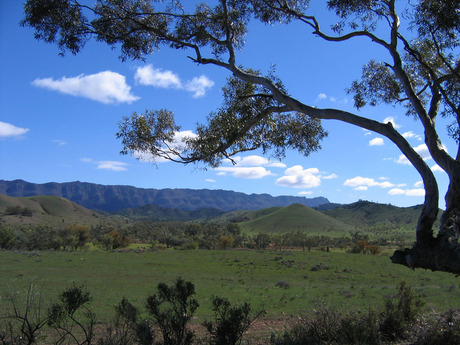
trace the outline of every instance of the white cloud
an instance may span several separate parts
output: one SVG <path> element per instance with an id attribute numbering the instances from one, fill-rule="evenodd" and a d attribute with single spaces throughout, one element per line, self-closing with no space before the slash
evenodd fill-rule
<path id="1" fill-rule="evenodd" d="M 404 132 L 402 135 L 403 137 L 407 139 L 414 138 L 418 140 L 420 140 L 423 138 L 419 135 L 417 135 L 411 131 L 407 131 L 409 132 Z"/>
<path id="2" fill-rule="evenodd" d="M 270 167 L 279 168 L 286 168 L 286 164 L 279 162 L 274 162 L 269 164 Z"/>
<path id="3" fill-rule="evenodd" d="M 267 165 L 270 163 L 268 159 L 267 158 L 255 155 L 250 155 L 252 156 L 240 157 L 242 156 L 237 156 L 232 159 L 236 162 L 237 166 L 260 166 Z"/>
<path id="4" fill-rule="evenodd" d="M 90 158 L 81 158 L 80 160 L 85 163 L 91 163 L 97 165 L 97 169 L 104 170 L 121 171 L 125 171 L 127 170 L 126 166 L 130 165 L 129 164 L 121 162 L 115 161 L 99 161 L 95 162 Z"/>
<path id="5" fill-rule="evenodd" d="M 344 182 L 344 186 L 355 187 L 355 189 L 360 190 L 368 190 L 366 189 L 358 189 L 356 188 L 365 187 L 371 187 L 390 188 L 395 186 L 391 183 L 387 181 L 382 182 L 378 182 L 373 179 L 374 178 L 369 178 L 358 176 L 355 177 L 351 179 L 348 179 Z"/>
<path id="6" fill-rule="evenodd" d="M 211 87 L 214 86 L 214 82 L 205 76 L 203 74 L 202 76 L 193 78 L 193 79 L 185 84 L 185 90 L 186 90 L 193 93 L 193 98 L 197 98 L 205 96 L 207 89 L 213 88 Z"/>
<path id="7" fill-rule="evenodd" d="M 138 68 L 135 75 L 135 79 L 138 83 L 142 85 L 146 85 L 163 88 L 182 88 L 182 84 L 179 77 L 171 71 L 164 71 L 160 69 L 156 69 L 151 65 L 146 65 Z"/>
<path id="8" fill-rule="evenodd" d="M 53 140 L 53 142 L 57 144 L 59 146 L 63 146 L 67 144 L 64 140 L 56 139 L 58 140 Z"/>
<path id="9" fill-rule="evenodd" d="M 427 144 L 422 144 L 414 148 L 414 150 L 421 156 L 423 160 L 427 160 L 431 158 L 428 148 L 426 145 Z M 407 165 L 411 165 L 410 161 L 406 158 L 406 156 L 402 154 L 402 155 L 398 156 L 400 157 L 395 161 L 399 164 Z"/>
<path id="10" fill-rule="evenodd" d="M 96 163 L 98 164 L 97 169 L 107 170 L 118 171 L 125 171 L 127 170 L 126 166 L 129 164 L 125 163 L 116 161 L 100 161 Z"/>
<path id="11" fill-rule="evenodd" d="M 267 170 L 263 167 L 219 167 L 214 169 L 219 172 L 230 173 L 233 177 L 247 179 L 260 179 L 266 176 L 272 175 L 272 173 L 268 170 Z"/>
<path id="12" fill-rule="evenodd" d="M 199 77 L 194 77 L 191 81 L 183 82 L 178 75 L 171 71 L 154 68 L 153 65 L 150 64 L 145 66 L 137 68 L 135 75 L 135 79 L 138 84 L 163 88 L 172 88 L 180 90 L 185 90 L 193 93 L 192 97 L 197 98 L 205 96 L 207 90 L 214 86 L 214 82 L 207 77 L 203 75 Z"/>
<path id="13" fill-rule="evenodd" d="M 297 188 L 310 188 L 317 187 L 321 185 L 321 178 L 319 170 L 316 168 L 303 169 L 302 165 L 296 165 L 285 170 L 285 175 L 278 179 L 277 178 L 276 184 L 282 186 Z"/>
<path id="14" fill-rule="evenodd" d="M 379 146 L 384 145 L 384 142 L 383 138 L 378 137 L 376 138 L 375 138 L 369 141 L 369 145 L 372 146 Z"/>
<path id="15" fill-rule="evenodd" d="M 32 85 L 74 96 L 87 98 L 96 101 L 106 104 L 115 103 L 130 103 L 139 99 L 139 97 L 135 96 L 131 93 L 131 87 L 127 85 L 125 76 L 115 72 L 109 71 L 105 71 L 94 74 L 88 75 L 82 74 L 78 76 L 69 78 L 63 77 L 57 80 L 50 78 L 37 79 L 32 82 Z"/>
<path id="16" fill-rule="evenodd" d="M 334 174 L 332 174 L 325 176 L 320 177 L 323 179 L 334 179 L 338 178 L 338 175 L 337 175 L 333 173 Z"/>
<path id="17" fill-rule="evenodd" d="M 237 164 L 236 165 L 240 167 L 253 166 L 266 166 L 276 168 L 285 168 L 286 164 L 279 162 L 272 162 L 268 159 L 264 157 L 256 155 L 252 155 L 244 157 L 240 156 L 236 156 L 232 158 L 233 162 Z M 230 164 L 232 160 L 226 159 L 225 162 Z"/>
<path id="18" fill-rule="evenodd" d="M 394 188 L 389 191 L 388 194 L 392 195 L 396 195 L 415 196 L 424 196 L 425 194 L 425 190 L 423 189 L 406 189 Z"/>
<path id="19" fill-rule="evenodd" d="M 327 95 L 325 93 L 322 93 L 318 94 L 318 95 L 316 99 L 317 101 L 327 99 Z"/>
<path id="20" fill-rule="evenodd" d="M 394 117 L 388 116 L 390 117 L 386 117 L 383 121 L 383 123 L 391 123 L 395 129 L 397 129 L 401 127 L 400 125 L 396 124 Z"/>
<path id="21" fill-rule="evenodd" d="M 303 192 L 299 192 L 298 195 L 311 195 L 314 193 L 311 191 L 301 191 Z"/>
<path id="22" fill-rule="evenodd" d="M 417 181 L 414 185 L 414 187 L 420 187 L 424 186 L 424 185 L 423 181 Z"/>
<path id="23" fill-rule="evenodd" d="M 21 136 L 22 135 L 28 132 L 30 130 L 27 128 L 22 128 L 12 125 L 12 124 L 0 121 L 0 138 L 7 137 Z"/>
<path id="24" fill-rule="evenodd" d="M 368 187 L 366 186 L 359 186 L 355 188 L 355 190 L 360 191 L 367 191 L 368 189 Z"/>
<path id="25" fill-rule="evenodd" d="M 295 165 L 285 170 L 284 175 L 276 180 L 276 184 L 281 186 L 285 186 L 295 188 L 312 188 L 320 186 L 322 179 L 334 179 L 338 177 L 336 174 L 325 175 L 316 168 L 311 168 L 305 169 L 300 165 Z"/>
<path id="26" fill-rule="evenodd" d="M 214 183 L 216 183 L 216 180 L 212 179 L 205 179 L 205 182 Z"/>
<path id="27" fill-rule="evenodd" d="M 434 172 L 444 172 L 444 170 L 437 164 L 435 164 L 435 165 L 431 167 L 431 170 Z"/>

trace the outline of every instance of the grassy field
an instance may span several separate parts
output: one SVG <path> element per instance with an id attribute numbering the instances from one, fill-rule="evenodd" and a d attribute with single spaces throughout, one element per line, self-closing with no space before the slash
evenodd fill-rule
<path id="1" fill-rule="evenodd" d="M 33 283 L 42 288 L 46 299 L 55 299 L 59 292 L 73 284 L 84 284 L 94 298 L 93 307 L 100 320 L 108 320 L 114 315 L 113 306 L 125 296 L 134 304 L 142 309 L 146 296 L 161 282 L 171 283 L 179 276 L 194 283 L 197 291 L 196 297 L 201 305 L 198 309 L 196 322 L 202 322 L 210 313 L 210 300 L 213 295 L 227 298 L 236 303 L 247 301 L 257 310 L 265 310 L 264 319 L 290 318 L 310 311 L 319 303 L 334 305 L 344 309 L 367 309 L 369 305 L 380 306 L 384 296 L 394 294 L 398 283 L 404 280 L 427 301 L 427 308 L 441 311 L 451 308 L 460 308 L 460 281 L 452 275 L 419 270 L 413 271 L 401 266 L 391 264 L 387 254 L 375 256 L 337 252 L 268 251 L 231 250 L 225 251 L 196 251 L 172 250 L 170 251 L 114 252 L 92 251 L 27 253 L 0 251 L 0 309 L 7 308 L 6 293 L 14 291 L 24 294 L 29 284 Z"/>

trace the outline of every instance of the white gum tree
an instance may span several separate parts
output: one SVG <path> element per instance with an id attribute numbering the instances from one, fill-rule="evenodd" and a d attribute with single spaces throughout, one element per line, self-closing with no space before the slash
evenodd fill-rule
<path id="1" fill-rule="evenodd" d="M 396 251 L 391 259 L 396 264 L 460 274 L 460 150 L 451 156 L 443 147 L 436 122 L 439 117 L 451 118 L 448 135 L 460 147 L 460 65 L 459 56 L 460 0 L 324 0 L 328 8 L 338 19 L 331 30 L 323 30 L 318 16 L 310 12 L 309 0 L 224 0 L 204 1 L 188 13 L 179 1 L 117 0 L 78 1 L 74 0 L 27 0 L 22 25 L 32 27 L 37 39 L 57 44 L 63 52 L 78 53 L 90 38 L 121 48 L 121 59 L 144 59 L 161 46 L 189 51 L 189 58 L 196 64 L 217 66 L 229 72 L 228 82 L 223 90 L 224 101 L 221 107 L 209 115 L 206 123 L 196 128 L 196 136 L 185 139 L 180 146 L 173 144 L 175 133 L 181 128 L 175 123 L 172 111 L 154 110 L 124 118 L 117 134 L 123 145 L 122 153 L 148 152 L 152 155 L 183 163 L 201 162 L 211 166 L 218 166 L 223 159 L 245 151 L 260 149 L 281 158 L 289 148 L 306 155 L 320 148 L 320 141 L 327 135 L 321 125 L 321 120 L 338 120 L 378 133 L 392 141 L 413 165 L 423 179 L 425 199 L 416 230 L 415 247 Z M 441 225 L 435 236 L 433 225 L 438 216 L 439 192 L 436 178 L 425 162 L 391 123 L 382 123 L 342 109 L 321 109 L 291 96 L 282 83 L 282 77 L 271 72 L 265 75 L 247 66 L 238 65 L 238 52 L 243 48 L 250 21 L 288 25 L 297 22 L 304 24 L 304 30 L 332 44 L 363 38 L 384 49 L 390 58 L 386 61 L 377 61 L 370 56 L 360 78 L 350 82 L 356 108 L 381 104 L 405 105 L 408 114 L 417 118 L 424 127 L 424 140 L 433 159 L 449 176 L 449 185 L 445 198 L 446 208 L 441 217 Z"/>

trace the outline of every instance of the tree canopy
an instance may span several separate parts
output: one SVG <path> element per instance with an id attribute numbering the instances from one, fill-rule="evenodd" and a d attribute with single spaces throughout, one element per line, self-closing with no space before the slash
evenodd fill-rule
<path id="1" fill-rule="evenodd" d="M 190 60 L 196 64 L 217 66 L 230 72 L 224 89 L 222 106 L 208 116 L 206 123 L 198 125 L 194 134 L 177 143 L 176 134 L 181 128 L 175 122 L 173 112 L 163 109 L 148 111 L 122 119 L 117 136 L 122 140 L 124 154 L 143 152 L 182 163 L 202 162 L 214 167 L 237 153 L 258 149 L 282 159 L 287 149 L 294 149 L 305 155 L 319 149 L 321 140 L 327 135 L 321 125 L 321 120 L 339 120 L 384 135 L 396 145 L 422 176 L 426 193 L 424 205 L 417 228 L 417 241 L 413 248 L 395 252 L 391 261 L 413 268 L 418 267 L 460 274 L 460 148 L 453 157 L 443 147 L 437 126 L 438 116 L 452 120 L 447 130 L 454 143 L 460 145 L 460 62 L 459 57 L 460 1 L 414 0 L 325 0 L 327 7 L 337 18 L 333 26 L 324 29 L 318 16 L 310 11 L 309 0 L 219 0 L 200 3 L 193 9 L 179 1 L 117 0 L 100 0 L 82 3 L 75 0 L 27 0 L 25 7 L 25 17 L 21 24 L 35 28 L 35 38 L 58 45 L 62 52 L 77 54 L 91 38 L 119 49 L 121 59 L 143 60 L 163 45 L 175 50 L 187 50 Z M 387 52 L 389 59 L 382 61 L 370 55 L 361 77 L 350 82 L 349 92 L 357 109 L 380 104 L 403 105 L 409 115 L 419 120 L 425 131 L 425 142 L 433 159 L 449 175 L 450 185 L 445 197 L 446 207 L 437 236 L 433 236 L 433 224 L 438 215 L 439 193 L 436 178 L 425 162 L 391 123 L 383 123 L 340 109 L 321 109 L 292 96 L 273 70 L 266 73 L 238 64 L 238 54 L 245 46 L 245 38 L 251 21 L 259 21 L 268 25 L 275 23 L 289 25 L 296 22 L 304 25 L 304 30 L 331 44 L 362 38 L 367 39 Z"/>

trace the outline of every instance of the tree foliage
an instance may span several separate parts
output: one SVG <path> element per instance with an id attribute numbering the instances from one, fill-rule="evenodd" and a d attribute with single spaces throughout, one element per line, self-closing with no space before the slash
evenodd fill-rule
<path id="1" fill-rule="evenodd" d="M 120 50 L 121 59 L 144 60 L 161 46 L 188 51 L 193 62 L 203 65 L 213 65 L 228 71 L 230 75 L 224 88 L 222 106 L 208 116 L 206 124 L 198 124 L 195 134 L 179 140 L 176 134 L 180 129 L 169 110 L 150 110 L 143 114 L 134 114 L 121 122 L 118 135 L 123 145 L 122 153 L 130 153 L 138 157 L 148 155 L 185 163 L 202 162 L 213 167 L 238 153 L 259 149 L 281 159 L 289 148 L 307 155 L 320 148 L 320 141 L 327 135 L 321 126 L 321 120 L 339 120 L 383 135 L 393 142 L 409 160 L 422 177 L 426 193 L 424 205 L 416 231 L 418 240 L 413 248 L 395 252 L 393 262 L 409 266 L 460 273 L 460 150 L 452 156 L 443 148 L 436 119 L 442 115 L 452 120 L 446 132 L 460 145 L 460 61 L 458 55 L 459 42 L 460 2 L 456 0 L 443 1 L 429 0 L 404 1 L 400 0 L 325 0 L 326 8 L 336 16 L 336 21 L 324 29 L 320 17 L 310 9 L 308 0 L 223 0 L 201 3 L 191 11 L 189 3 L 182 5 L 180 1 L 108 0 L 81 3 L 74 0 L 27 0 L 25 7 L 25 17 L 21 24 L 33 27 L 37 38 L 58 45 L 62 52 L 78 53 L 89 39 L 94 38 Z M 441 227 L 437 236 L 433 236 L 433 225 L 438 215 L 439 193 L 436 178 L 426 163 L 401 134 L 389 123 L 383 123 L 339 109 L 320 109 L 291 96 L 273 70 L 265 73 L 237 64 L 238 51 L 243 49 L 250 22 L 255 20 L 267 24 L 279 23 L 285 25 L 296 22 L 304 25 L 305 29 L 321 39 L 332 44 L 362 38 L 367 39 L 387 52 L 388 59 L 376 61 L 372 56 L 364 67 L 362 77 L 352 82 L 349 91 L 353 95 L 356 107 L 373 106 L 383 103 L 402 106 L 423 125 L 426 145 L 433 159 L 449 175 L 450 183 L 446 197 L 446 210 L 441 219 Z"/>

